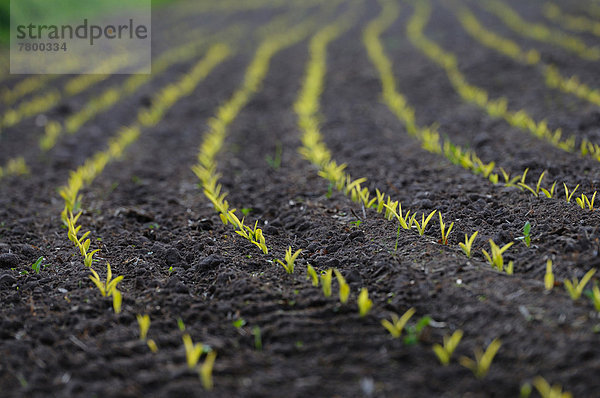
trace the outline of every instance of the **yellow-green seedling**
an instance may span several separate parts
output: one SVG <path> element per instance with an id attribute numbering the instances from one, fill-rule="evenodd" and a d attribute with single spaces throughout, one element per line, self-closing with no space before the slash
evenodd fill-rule
<path id="1" fill-rule="evenodd" d="M 422 215 L 422 220 L 420 224 L 416 219 L 415 215 L 412 216 L 412 219 L 418 231 L 420 236 L 424 235 L 425 230 L 427 225 L 437 210 L 433 210 L 426 218 L 424 212 Z"/>
<path id="2" fill-rule="evenodd" d="M 555 280 L 552 267 L 553 263 L 551 259 L 548 259 L 546 263 L 546 270 L 544 279 L 545 289 L 548 291 L 552 290 L 554 286 L 554 282 Z"/>
<path id="3" fill-rule="evenodd" d="M 556 185 L 557 183 L 558 182 L 554 181 L 550 189 L 551 190 L 548 190 L 542 187 L 540 187 L 541 192 L 548 198 L 551 199 L 554 197 Z"/>
<path id="4" fill-rule="evenodd" d="M 192 339 L 190 335 L 186 333 L 182 337 L 184 345 L 186 356 L 187 365 L 189 369 L 193 369 L 198 362 L 203 351 L 203 344 L 199 343 L 193 343 Z"/>
<path id="5" fill-rule="evenodd" d="M 107 272 L 106 281 L 104 282 L 101 281 L 96 271 L 90 268 L 91 273 L 93 273 L 89 277 L 98 288 L 100 290 L 102 297 L 113 297 L 113 307 L 116 314 L 120 313 L 121 309 L 122 297 L 120 292 L 117 288 L 117 284 L 123 280 L 124 276 L 118 276 L 112 280 L 112 273 L 111 268 L 109 263 L 107 261 Z"/>
<path id="6" fill-rule="evenodd" d="M 307 280 L 311 279 L 313 287 L 318 287 L 319 283 L 319 278 L 316 271 L 315 270 L 309 263 L 307 266 Z"/>
<path id="7" fill-rule="evenodd" d="M 81 229 L 81 226 L 76 226 L 78 220 L 82 213 L 83 212 L 79 212 L 76 216 L 73 216 L 72 212 L 68 210 L 68 215 L 66 219 L 67 226 L 68 230 L 68 237 L 79 249 L 81 254 L 84 259 L 84 265 L 87 267 L 91 267 L 93 260 L 93 256 L 100 250 L 98 249 L 88 252 L 91 242 L 90 238 L 87 238 L 90 233 L 90 231 L 85 232 L 81 238 L 78 237 L 79 230 Z"/>
<path id="8" fill-rule="evenodd" d="M 472 254 L 472 246 L 475 239 L 478 233 L 478 231 L 477 231 L 470 236 L 469 238 L 467 234 L 465 234 L 465 242 L 463 243 L 459 243 L 459 245 L 462 250 L 468 258 L 470 258 Z"/>
<path id="9" fill-rule="evenodd" d="M 565 279 L 564 282 L 565 287 L 569 294 L 572 300 L 578 300 L 581 296 L 585 287 L 595 273 L 597 269 L 593 268 L 586 273 L 580 282 L 576 277 L 573 277 L 572 281 L 568 279 Z"/>
<path id="10" fill-rule="evenodd" d="M 284 257 L 285 263 L 278 259 L 276 259 L 277 262 L 282 265 L 288 274 L 292 274 L 294 271 L 295 261 L 298 256 L 301 252 L 302 251 L 301 249 L 297 250 L 294 254 L 292 254 L 292 250 L 291 246 L 286 250 L 285 259 Z"/>
<path id="11" fill-rule="evenodd" d="M 485 377 L 489 371 L 491 364 L 501 345 L 501 341 L 496 337 L 488 346 L 484 353 L 480 347 L 475 348 L 475 360 L 462 356 L 459 360 L 461 365 L 471 370 L 477 378 L 481 379 Z"/>
<path id="12" fill-rule="evenodd" d="M 447 366 L 449 363 L 452 355 L 459 343 L 463 336 L 463 330 L 456 330 L 451 336 L 447 336 L 447 335 L 443 337 L 443 345 L 438 344 L 434 344 L 433 349 L 434 352 L 443 366 Z"/>
<path id="13" fill-rule="evenodd" d="M 441 212 L 438 213 L 439 217 L 441 234 L 441 243 L 446 246 L 448 242 L 448 238 L 451 232 L 454 225 L 454 222 L 451 223 L 447 230 L 446 229 L 446 225 L 443 221 Z"/>
<path id="14" fill-rule="evenodd" d="M 348 284 L 342 274 L 336 269 L 334 269 L 334 272 L 339 285 L 339 294 L 340 302 L 344 304 L 347 302 L 350 292 L 350 288 Z"/>
<path id="15" fill-rule="evenodd" d="M 572 398 L 572 394 L 569 392 L 562 392 L 562 386 L 556 385 L 551 386 L 542 376 L 538 376 L 533 380 L 533 384 L 542 398 Z"/>
<path id="16" fill-rule="evenodd" d="M 380 192 L 376 187 L 376 200 L 377 198 L 376 205 L 376 209 L 377 213 L 381 213 L 382 212 L 385 205 L 384 199 L 385 195 L 385 193 Z"/>
<path id="17" fill-rule="evenodd" d="M 32 265 L 31 267 L 33 271 L 38 275 L 42 267 L 46 268 L 46 265 L 41 266 L 44 259 L 43 255 L 42 257 L 41 255 Z"/>
<path id="18" fill-rule="evenodd" d="M 504 181 L 504 185 L 507 187 L 515 187 L 517 183 L 521 178 L 521 176 L 516 176 L 512 178 L 510 178 L 510 174 L 507 172 L 501 167 L 500 166 L 500 170 L 502 174 Z"/>
<path id="19" fill-rule="evenodd" d="M 391 314 L 392 321 L 385 319 L 382 320 L 381 323 L 384 328 L 389 331 L 393 338 L 399 338 L 401 335 L 403 330 L 410 318 L 414 315 L 416 311 L 414 308 L 410 308 L 400 317 L 394 313 Z"/>
<path id="20" fill-rule="evenodd" d="M 410 229 L 411 225 L 411 219 L 409 219 L 410 209 L 404 216 L 403 213 L 401 203 L 397 202 L 399 201 L 390 202 L 390 199 L 388 197 L 388 204 L 382 204 L 386 209 L 386 219 L 391 220 L 393 216 L 397 219 L 401 227 L 406 230 Z M 398 208 L 398 212 L 396 212 L 396 208 Z"/>
<path id="21" fill-rule="evenodd" d="M 504 264 L 503 253 L 515 243 L 511 242 L 505 245 L 501 248 L 494 243 L 493 240 L 489 240 L 490 245 L 491 249 L 491 254 L 484 249 L 482 249 L 482 252 L 491 266 L 501 272 L 504 270 Z"/>
<path id="22" fill-rule="evenodd" d="M 368 291 L 366 288 L 362 288 L 359 294 L 357 302 L 360 316 L 362 317 L 366 316 L 372 307 L 373 303 L 371 299 L 369 299 Z"/>
<path id="23" fill-rule="evenodd" d="M 514 261 L 511 260 L 506 266 L 505 268 L 507 275 L 513 275 L 514 271 Z"/>
<path id="24" fill-rule="evenodd" d="M 599 313 L 600 311 L 600 290 L 598 287 L 598 285 L 594 285 L 592 289 L 591 299 L 595 308 Z"/>
<path id="25" fill-rule="evenodd" d="M 325 297 L 330 297 L 332 293 L 331 284 L 332 286 L 332 277 L 333 273 L 332 269 L 328 269 L 328 270 L 321 273 L 321 281 L 323 293 Z"/>
<path id="26" fill-rule="evenodd" d="M 517 183 L 517 186 L 521 188 L 521 189 L 525 189 L 529 191 L 534 195 L 537 197 L 539 196 L 540 186 L 541 186 L 541 182 L 545 173 L 545 171 L 541 174 L 538 180 L 535 191 L 532 187 L 531 187 L 525 183 L 525 180 L 528 170 L 527 168 L 522 175 L 521 177 L 521 181 Z"/>
<path id="27" fill-rule="evenodd" d="M 417 321 L 415 325 L 410 325 L 406 327 L 406 335 L 403 341 L 405 345 L 415 345 L 418 341 L 421 334 L 424 328 L 430 324 L 432 319 L 428 316 L 424 316 Z"/>
<path id="28" fill-rule="evenodd" d="M 564 190 L 565 192 L 566 202 L 569 203 L 570 203 L 571 200 L 573 195 L 577 190 L 579 186 L 579 184 L 577 184 L 575 188 L 571 191 L 569 191 L 569 190 L 565 183 L 563 183 Z"/>
<path id="29" fill-rule="evenodd" d="M 140 336 L 140 340 L 145 341 L 146 341 L 147 337 L 147 334 L 151 323 L 149 315 L 146 314 L 144 315 L 137 314 L 136 317 L 139 326 Z"/>
<path id="30" fill-rule="evenodd" d="M 150 350 L 154 353 L 155 353 L 158 351 L 158 347 L 154 340 L 152 339 L 148 339 L 146 342 Z"/>
<path id="31" fill-rule="evenodd" d="M 268 254 L 268 249 L 266 245 L 266 242 L 261 229 L 257 227 L 258 223 L 258 219 L 255 223 L 254 228 L 249 227 L 244 225 L 244 219 L 240 220 L 235 214 L 235 209 L 229 211 L 227 217 L 228 221 L 238 228 L 235 232 L 260 248 L 264 254 Z"/>
<path id="32" fill-rule="evenodd" d="M 523 236 L 516 238 L 518 240 L 522 240 L 525 244 L 529 248 L 531 243 L 531 238 L 530 234 L 531 230 L 531 225 L 529 221 L 527 221 L 524 226 L 522 232 L 523 230 Z"/>
<path id="33" fill-rule="evenodd" d="M 182 318 L 178 317 L 177 320 L 178 329 L 182 332 L 184 332 L 186 328 L 185 324 Z"/>
<path id="34" fill-rule="evenodd" d="M 581 194 L 581 197 L 576 197 L 576 203 L 582 208 L 580 209 L 585 209 L 586 205 L 588 207 L 590 211 L 593 211 L 594 207 L 594 203 L 597 192 L 598 191 L 595 191 L 590 202 L 586 194 Z"/>
<path id="35" fill-rule="evenodd" d="M 212 350 L 213 351 L 208 352 L 205 359 L 203 363 L 200 367 L 198 371 L 201 379 L 202 385 L 205 390 L 212 390 L 214 386 L 213 379 L 212 375 L 215 361 L 217 356 L 216 351 Z"/>

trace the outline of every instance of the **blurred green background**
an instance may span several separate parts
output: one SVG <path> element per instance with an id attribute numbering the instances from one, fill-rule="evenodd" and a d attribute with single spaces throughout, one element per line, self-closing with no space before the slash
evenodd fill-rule
<path id="1" fill-rule="evenodd" d="M 123 7 L 125 3 L 132 4 L 132 7 L 139 6 L 146 6 L 148 0 L 100 0 L 87 1 L 77 0 L 12 0 L 15 15 L 43 15 L 47 20 L 51 20 L 55 17 L 61 17 L 76 18 L 81 15 L 83 10 L 89 15 L 101 15 L 115 9 L 115 6 Z M 10 14 L 10 0 L 0 1 L 0 43 L 5 46 L 9 46 Z M 160 7 L 179 0 L 151 0 L 151 4 L 153 8 Z"/>

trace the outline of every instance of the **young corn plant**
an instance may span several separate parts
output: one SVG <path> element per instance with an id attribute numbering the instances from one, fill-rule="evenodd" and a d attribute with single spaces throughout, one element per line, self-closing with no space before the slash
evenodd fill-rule
<path id="1" fill-rule="evenodd" d="M 357 302 L 359 310 L 360 317 L 362 317 L 366 316 L 372 307 L 373 303 L 371 299 L 369 299 L 368 291 L 366 288 L 362 288 L 359 294 Z"/>
<path id="2" fill-rule="evenodd" d="M 574 194 L 577 190 L 579 186 L 579 184 L 577 184 L 575 188 L 571 191 L 569 191 L 569 190 L 565 183 L 563 183 L 564 190 L 565 194 L 566 202 L 569 204 Z"/>
<path id="3" fill-rule="evenodd" d="M 184 345 L 186 355 L 186 359 L 187 365 L 189 369 L 193 369 L 198 362 L 203 351 L 203 345 L 200 343 L 193 343 L 192 339 L 190 335 L 186 333 L 182 337 Z"/>
<path id="4" fill-rule="evenodd" d="M 590 280 L 596 272 L 595 267 L 586 273 L 580 282 L 576 277 L 573 277 L 572 281 L 568 279 L 565 279 L 564 282 L 565 287 L 570 296 L 574 301 L 579 299 L 585 287 Z"/>
<path id="5" fill-rule="evenodd" d="M 212 390 L 214 386 L 213 378 L 212 376 L 214 364 L 217 356 L 216 351 L 212 350 L 212 351 L 208 352 L 206 356 L 205 360 L 198 370 L 201 381 L 204 389 L 207 390 Z"/>
<path id="6" fill-rule="evenodd" d="M 529 221 L 527 221 L 524 226 L 522 232 L 523 232 L 523 236 L 516 238 L 518 240 L 522 240 L 529 249 L 531 242 L 531 238 L 530 234 L 531 230 L 531 225 Z"/>
<path id="7" fill-rule="evenodd" d="M 235 209 L 232 210 L 229 210 L 227 218 L 232 224 L 238 228 L 235 232 L 260 248 L 264 254 L 268 254 L 268 249 L 266 245 L 266 242 L 261 229 L 257 228 L 258 220 L 255 222 L 254 229 L 244 225 L 244 220 L 240 220 L 235 214 Z"/>
<path id="8" fill-rule="evenodd" d="M 321 273 L 321 281 L 323 293 L 325 297 L 330 297 L 332 293 L 331 284 L 332 286 L 332 277 L 333 273 L 332 269 L 328 269 L 327 271 Z"/>
<path id="9" fill-rule="evenodd" d="M 538 376 L 533 380 L 533 384 L 542 398 L 572 398 L 572 394 L 569 392 L 563 392 L 561 385 L 555 385 L 551 386 L 542 376 Z"/>
<path id="10" fill-rule="evenodd" d="M 400 317 L 394 313 L 391 314 L 392 319 L 391 323 L 388 319 L 383 319 L 381 322 L 382 326 L 391 334 L 393 338 L 397 338 L 401 337 L 402 332 L 407 323 L 416 311 L 414 308 L 410 308 Z"/>
<path id="11" fill-rule="evenodd" d="M 462 356 L 459 360 L 461 365 L 471 370 L 478 379 L 484 378 L 487 374 L 494 358 L 498 351 L 501 345 L 501 341 L 496 337 L 488 346 L 485 352 L 478 346 L 475 350 L 475 360 Z"/>
<path id="12" fill-rule="evenodd" d="M 146 341 L 147 337 L 147 334 L 151 323 L 149 315 L 146 314 L 144 315 L 137 314 L 136 317 L 138 323 L 140 334 L 140 340 L 145 341 Z"/>
<path id="13" fill-rule="evenodd" d="M 486 251 L 487 250 L 482 249 L 482 252 L 490 265 L 494 268 L 501 272 L 505 271 L 504 270 L 504 264 L 503 253 L 515 243 L 511 242 L 505 245 L 501 248 L 494 243 L 493 240 L 489 240 L 490 245 L 491 249 L 491 254 Z"/>
<path id="14" fill-rule="evenodd" d="M 541 188 L 541 183 L 545 174 L 545 171 L 543 172 L 542 173 L 538 179 L 535 189 L 535 190 L 530 186 L 525 183 L 525 178 L 528 171 L 528 169 L 526 169 L 522 175 L 521 180 L 521 181 L 517 183 L 518 186 L 531 192 L 534 196 L 539 197 L 539 193 Z"/>
<path id="15" fill-rule="evenodd" d="M 298 256 L 301 252 L 302 251 L 301 249 L 297 250 L 293 255 L 291 246 L 286 250 L 285 259 L 284 257 L 285 263 L 278 259 L 276 259 L 277 262 L 282 265 L 288 274 L 292 274 L 294 271 L 295 265 L 295 261 Z"/>
<path id="16" fill-rule="evenodd" d="M 424 212 L 422 215 L 422 220 L 420 224 L 416 219 L 415 215 L 413 215 L 411 219 L 414 223 L 417 228 L 420 236 L 424 235 L 426 227 L 429 222 L 437 210 L 433 210 L 426 218 Z"/>
<path id="17" fill-rule="evenodd" d="M 316 271 L 315 270 L 309 263 L 307 266 L 307 274 L 306 278 L 307 280 L 311 280 L 314 287 L 318 287 L 319 283 L 319 278 Z"/>
<path id="18" fill-rule="evenodd" d="M 549 291 L 553 289 L 555 280 L 552 267 L 553 263 L 551 259 L 548 259 L 546 263 L 546 270 L 544 280 L 545 288 L 548 292 Z"/>
<path id="19" fill-rule="evenodd" d="M 592 289 L 591 299 L 596 311 L 600 312 L 600 290 L 598 287 L 598 285 L 594 285 Z"/>
<path id="20" fill-rule="evenodd" d="M 81 226 L 76 226 L 78 220 L 82 213 L 80 211 L 75 217 L 69 210 L 66 220 L 68 231 L 68 237 L 79 249 L 81 254 L 84 259 L 84 265 L 89 268 L 92 264 L 93 260 L 93 256 L 100 250 L 98 249 L 88 252 L 90 247 L 91 241 L 88 237 L 90 233 L 90 231 L 85 232 L 81 238 L 78 237 L 79 230 L 81 229 Z"/>
<path id="21" fill-rule="evenodd" d="M 336 269 L 334 269 L 334 272 L 339 285 L 339 294 L 340 302 L 344 304 L 346 303 L 349 297 L 350 292 L 350 288 L 348 284 L 342 274 Z"/>
<path id="22" fill-rule="evenodd" d="M 478 231 L 477 231 L 470 236 L 469 238 L 467 234 L 465 234 L 465 242 L 463 243 L 459 243 L 459 245 L 462 250 L 467 257 L 470 258 L 472 254 L 472 246 L 475 239 L 478 233 Z"/>
<path id="23" fill-rule="evenodd" d="M 441 244 L 443 245 L 447 245 L 448 243 L 448 238 L 451 232 L 454 225 L 454 222 L 451 223 L 447 230 L 446 229 L 446 225 L 443 221 L 441 212 L 438 213 L 439 217 L 441 234 Z"/>
<path id="24" fill-rule="evenodd" d="M 117 284 L 123 280 L 124 276 L 118 276 L 112 280 L 112 273 L 111 268 L 109 263 L 107 261 L 107 272 L 106 281 L 102 282 L 99 276 L 96 271 L 90 268 L 92 275 L 89 276 L 93 283 L 97 286 L 101 293 L 102 297 L 113 297 L 113 308 L 115 313 L 120 313 L 121 311 L 122 297 L 120 292 L 117 288 Z"/>
<path id="25" fill-rule="evenodd" d="M 590 211 L 593 211 L 594 207 L 594 203 L 597 192 L 595 191 L 593 195 L 591 201 L 585 194 L 581 194 L 581 197 L 576 197 L 576 203 L 582 208 L 580 209 L 585 209 L 587 206 Z"/>
<path id="26" fill-rule="evenodd" d="M 443 336 L 443 345 L 438 344 L 434 344 L 433 349 L 434 352 L 443 366 L 447 366 L 450 362 L 451 357 L 463 336 L 463 330 L 457 330 L 450 336 Z"/>

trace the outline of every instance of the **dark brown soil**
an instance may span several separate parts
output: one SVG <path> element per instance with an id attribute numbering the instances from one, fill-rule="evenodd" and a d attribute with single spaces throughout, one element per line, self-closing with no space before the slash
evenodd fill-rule
<path id="1" fill-rule="evenodd" d="M 396 242 L 397 225 L 371 210 L 366 211 L 339 192 L 328 193 L 328 185 L 297 152 L 301 139 L 293 107 L 302 83 L 309 54 L 307 39 L 275 55 L 262 87 L 231 125 L 226 145 L 218 159 L 222 185 L 233 207 L 250 209 L 248 219 L 259 220 L 274 256 L 282 259 L 287 246 L 304 249 L 292 276 L 222 223 L 202 193 L 192 169 L 210 116 L 237 89 L 258 42 L 253 35 L 246 35 L 237 54 L 216 68 L 191 96 L 179 102 L 155 128 L 146 130 L 121 161 L 110 164 L 83 194 L 82 230 L 90 230 L 102 261 L 109 261 L 115 274 L 122 275 L 123 313 L 114 315 L 110 300 L 100 297 L 59 219 L 63 203 L 56 190 L 85 159 L 104 147 L 107 138 L 126 125 L 155 92 L 184 73 L 195 61 L 173 67 L 134 95 L 84 126 L 77 135 L 62 138 L 50 153 L 40 156 L 36 142 L 42 131 L 32 118 L 0 133 L 0 164 L 21 153 L 32 170 L 29 176 L 0 179 L 0 395 L 43 397 L 141 396 L 356 397 L 518 397 L 521 385 L 539 375 L 582 398 L 600 395 L 600 316 L 587 296 L 572 302 L 561 282 L 599 266 L 599 211 L 586 211 L 565 202 L 561 182 L 591 195 L 600 183 L 598 163 L 556 149 L 460 100 L 442 69 L 428 60 L 406 37 L 405 29 L 414 7 L 404 4 L 400 18 L 382 37 L 401 91 L 415 109 L 419 125 L 439 123 L 441 131 L 458 144 L 475 149 L 483 160 L 517 172 L 529 167 L 532 177 L 547 169 L 545 182 L 559 181 L 558 199 L 537 198 L 518 189 L 495 185 L 422 149 L 382 101 L 379 77 L 362 44 L 362 30 L 381 11 L 377 1 L 369 0 L 358 24 L 329 45 L 327 77 L 321 101 L 322 134 L 333 155 L 355 177 L 367 177 L 372 194 L 378 187 L 418 214 L 438 209 L 455 226 L 447 247 L 440 244 L 437 214 L 424 236 L 402 230 Z M 525 109 L 535 118 L 594 141 L 600 134 L 600 112 L 596 107 L 546 87 L 540 73 L 501 56 L 471 39 L 444 5 L 436 2 L 425 34 L 460 59 L 460 67 L 471 83 L 486 89 L 492 97 L 506 96 L 512 109 Z M 238 12 L 182 16 L 170 10 L 154 10 L 157 52 L 168 47 L 160 32 L 175 32 L 178 17 L 213 32 L 243 21 L 254 29 L 289 11 L 287 6 Z M 600 87 L 596 65 L 551 46 L 520 37 L 474 3 L 469 6 L 489 29 L 540 51 L 568 74 L 576 74 L 591 87 Z M 196 372 L 187 369 L 178 317 L 194 340 L 217 350 L 213 392 L 205 392 Z M 345 275 L 352 291 L 349 303 L 341 305 L 335 294 L 328 299 L 304 277 L 307 263 L 320 270 L 335 267 Z M 412 345 L 391 337 L 379 321 L 413 307 L 417 310 L 410 324 L 427 315 L 433 320 Z M 504 257 L 515 262 L 514 276 L 492 270 L 481 254 L 489 239 L 504 245 L 519 237 L 526 220 L 532 224 L 532 247 L 517 241 Z M 503 342 L 486 378 L 479 380 L 456 359 L 490 343 L 496 337 Z M 106 87 L 124 79 L 116 75 L 95 88 L 58 104 L 47 116 L 59 120 Z M 465 333 L 449 367 L 442 367 L 430 347 L 459 328 Z M 540 12 L 543 1 L 508 1 L 524 18 L 554 26 Z M 150 336 L 160 349 L 154 354 L 138 338 L 137 313 L 151 315 Z M 361 287 L 367 287 L 375 306 L 365 318 L 359 317 L 355 300 Z M 547 258 L 554 259 L 557 286 L 548 294 L 543 285 Z M 463 255 L 457 243 L 479 230 L 472 260 Z M 559 1 L 561 7 L 575 14 L 585 2 Z M 265 160 L 282 149 L 281 167 L 273 167 Z M 35 275 L 30 266 L 42 255 L 47 266 Z M 262 349 L 257 349 L 253 332 L 257 326 L 262 334 Z M 582 35 L 588 44 L 600 44 L 597 37 Z M 246 323 L 238 329 L 232 323 L 242 317 Z M 23 76 L 5 81 L 12 86 Z M 57 87 L 69 77 L 54 80 Z"/>

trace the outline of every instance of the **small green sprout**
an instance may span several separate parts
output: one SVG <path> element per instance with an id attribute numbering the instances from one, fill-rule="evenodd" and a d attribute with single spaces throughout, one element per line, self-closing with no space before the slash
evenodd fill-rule
<path id="1" fill-rule="evenodd" d="M 471 370 L 477 378 L 481 379 L 485 377 L 489 371 L 492 362 L 501 345 L 500 340 L 496 338 L 490 343 L 485 352 L 483 352 L 481 348 L 477 347 L 475 350 L 475 360 L 462 356 L 459 360 L 461 365 Z"/>
<path id="2" fill-rule="evenodd" d="M 504 183 L 506 187 L 511 187 L 517 186 L 516 183 L 521 177 L 519 176 L 513 177 L 511 180 L 510 175 L 510 174 L 506 172 L 503 168 L 500 168 L 500 170 L 504 179 Z"/>
<path id="3" fill-rule="evenodd" d="M 545 287 L 546 290 L 549 291 L 554 287 L 554 282 L 555 280 L 552 268 L 553 264 L 551 259 L 548 259 L 546 263 L 546 271 L 544 279 Z"/>
<path id="4" fill-rule="evenodd" d="M 529 398 L 531 395 L 532 391 L 532 387 L 530 383 L 529 382 L 525 382 L 525 383 L 521 385 L 519 396 L 521 398 Z"/>
<path id="5" fill-rule="evenodd" d="M 353 227 L 358 228 L 362 223 L 362 222 L 360 219 L 355 221 L 350 222 L 350 223 Z"/>
<path id="6" fill-rule="evenodd" d="M 147 334 L 151 323 L 149 315 L 146 314 L 144 315 L 137 314 L 136 316 L 139 327 L 140 333 L 140 340 L 145 341 L 146 341 L 147 338 Z"/>
<path id="7" fill-rule="evenodd" d="M 501 248 L 494 243 L 493 240 L 489 240 L 490 245 L 491 249 L 491 256 L 487 251 L 482 248 L 482 251 L 488 262 L 491 266 L 501 272 L 504 270 L 504 262 L 502 254 L 515 243 L 511 242 L 505 245 Z"/>
<path id="8" fill-rule="evenodd" d="M 332 276 L 333 272 L 331 268 L 321 274 L 321 282 L 324 296 L 326 297 L 330 297 L 331 296 L 331 292 Z"/>
<path id="9" fill-rule="evenodd" d="M 178 317 L 177 319 L 177 323 L 178 327 L 181 332 L 185 331 L 186 327 L 184 322 L 182 318 Z"/>
<path id="10" fill-rule="evenodd" d="M 463 336 L 463 330 L 457 330 L 450 336 L 443 336 L 443 345 L 438 344 L 434 344 L 433 349 L 434 352 L 443 366 L 447 366 L 449 363 L 452 355 L 459 343 Z"/>
<path id="11" fill-rule="evenodd" d="M 570 192 L 565 183 L 563 183 L 564 190 L 567 203 L 570 203 L 571 200 L 573 195 L 578 188 L 579 186 L 579 184 Z"/>
<path id="12" fill-rule="evenodd" d="M 414 314 L 417 311 L 413 308 L 408 309 L 401 317 L 394 313 L 391 314 L 392 320 L 391 322 L 386 319 L 382 319 L 381 323 L 384 328 L 389 331 L 393 338 L 399 338 L 401 335 L 404 328 L 409 320 Z"/>
<path id="13" fill-rule="evenodd" d="M 199 369 L 199 373 L 204 390 L 212 390 L 214 386 L 212 375 L 214 364 L 217 356 L 216 351 L 212 350 L 207 353 L 205 360 Z"/>
<path id="14" fill-rule="evenodd" d="M 270 155 L 269 154 L 265 156 L 265 159 L 267 163 L 272 169 L 277 170 L 281 167 L 282 153 L 283 151 L 282 144 L 279 142 L 276 143 L 276 148 L 275 155 L 274 157 Z"/>
<path id="15" fill-rule="evenodd" d="M 93 275 L 90 275 L 89 277 L 99 289 L 103 297 L 113 297 L 113 306 L 114 310 L 117 314 L 121 312 L 121 308 L 122 298 L 121 294 L 117 288 L 117 284 L 123 280 L 124 276 L 118 276 L 114 279 L 112 279 L 112 273 L 111 268 L 109 263 L 107 262 L 107 278 L 105 282 L 101 281 L 98 274 L 91 267 L 90 270 Z"/>
<path id="16" fill-rule="evenodd" d="M 254 342 L 255 348 L 258 352 L 262 350 L 262 337 L 261 330 L 259 326 L 254 326 L 253 329 Z"/>
<path id="17" fill-rule="evenodd" d="M 474 232 L 470 238 L 466 233 L 465 236 L 465 242 L 463 243 L 459 243 L 459 245 L 464 253 L 469 258 L 471 257 L 471 253 L 472 245 L 478 233 L 476 230 L 475 234 Z"/>
<path id="18" fill-rule="evenodd" d="M 530 230 L 531 232 L 531 225 L 529 221 L 527 221 L 524 226 L 522 232 L 523 230 L 523 236 L 516 238 L 518 240 L 522 240 L 529 249 L 531 242 Z"/>
<path id="19" fill-rule="evenodd" d="M 541 190 L 547 198 L 551 199 L 554 197 L 556 185 L 557 182 L 555 180 L 554 183 L 552 185 L 550 190 L 548 192 L 548 190 L 544 188 L 540 188 Z"/>
<path id="20" fill-rule="evenodd" d="M 562 386 L 556 385 L 551 386 L 542 376 L 538 376 L 533 380 L 533 384 L 539 393 L 542 398 L 572 398 L 572 394 L 569 392 L 562 392 Z"/>
<path id="21" fill-rule="evenodd" d="M 595 273 L 597 269 L 593 268 L 586 273 L 580 282 L 578 280 L 575 276 L 572 280 L 566 279 L 564 281 L 564 285 L 570 296 L 574 301 L 579 299 L 585 287 Z"/>
<path id="22" fill-rule="evenodd" d="M 316 287 L 319 285 L 319 279 L 317 274 L 314 268 L 309 264 L 307 266 L 307 276 L 306 278 L 307 280 L 311 279 L 312 280 L 312 284 L 315 288 Z"/>
<path id="23" fill-rule="evenodd" d="M 516 184 L 520 187 L 528 190 L 534 195 L 539 198 L 539 193 L 541 189 L 541 183 L 546 172 L 546 171 L 542 172 L 542 173 L 538 179 L 535 190 L 525 183 L 525 179 L 528 169 L 526 169 L 522 176 L 521 181 Z M 549 192 L 545 189 L 541 192 L 544 192 L 547 197 L 550 192 Z M 554 186 L 553 185 L 552 192 L 554 188 Z"/>
<path id="24" fill-rule="evenodd" d="M 368 291 L 366 288 L 362 288 L 361 290 L 357 301 L 359 309 L 359 313 L 361 317 L 363 317 L 367 315 L 371 308 L 373 304 L 372 300 L 370 298 L 369 300 Z"/>
<path id="25" fill-rule="evenodd" d="M 382 204 L 386 209 L 386 213 L 385 217 L 390 221 L 394 216 L 398 220 L 401 227 L 406 230 L 410 229 L 411 223 L 409 218 L 410 210 L 404 215 L 403 214 L 401 203 L 396 201 L 392 203 L 388 196 L 388 204 Z M 398 212 L 395 211 L 398 206 Z"/>
<path id="26" fill-rule="evenodd" d="M 344 304 L 346 303 L 349 297 L 350 292 L 350 288 L 342 274 L 336 269 L 334 269 L 334 272 L 339 285 L 339 294 L 340 302 Z"/>
<path id="27" fill-rule="evenodd" d="M 290 245 L 286 251 L 285 257 L 284 259 L 286 263 L 283 263 L 280 259 L 276 259 L 277 262 L 282 265 L 288 274 L 292 274 L 294 271 L 294 264 L 296 259 L 301 252 L 302 251 L 301 249 L 297 250 L 293 255 L 292 253 L 292 249 Z"/>
<path id="28" fill-rule="evenodd" d="M 506 267 L 506 271 L 507 275 L 513 275 L 514 271 L 514 263 L 511 259 L 507 265 Z"/>
<path id="29" fill-rule="evenodd" d="M 595 191 L 590 202 L 586 194 L 581 194 L 581 197 L 576 197 L 576 200 L 577 204 L 582 208 L 580 209 L 585 209 L 586 205 L 588 207 L 590 211 L 593 211 L 594 207 L 594 203 L 597 192 L 598 191 Z"/>
<path id="30" fill-rule="evenodd" d="M 418 342 L 418 339 L 423 329 L 430 324 L 431 320 L 432 319 L 428 316 L 421 317 L 414 326 L 407 326 L 407 335 L 404 339 L 404 344 L 409 346 L 414 345 Z"/>
<path id="31" fill-rule="evenodd" d="M 241 318 L 239 318 L 232 322 L 232 325 L 237 329 L 241 329 L 244 325 L 245 327 L 246 323 L 245 319 Z"/>
<path id="32" fill-rule="evenodd" d="M 186 333 L 182 337 L 184 344 L 186 355 L 187 364 L 189 369 L 193 369 L 196 366 L 203 351 L 203 345 L 200 343 L 196 343 L 194 344 L 192 340 L 190 335 Z"/>
<path id="33" fill-rule="evenodd" d="M 240 209 L 240 210 L 245 217 L 249 215 L 248 214 L 254 209 L 250 208 L 244 208 Z"/>
<path id="34" fill-rule="evenodd" d="M 158 351 L 158 347 L 153 339 L 150 339 L 146 341 L 146 342 L 150 350 L 154 353 L 155 353 Z"/>
<path id="35" fill-rule="evenodd" d="M 174 267 L 172 266 L 170 266 L 168 270 L 169 274 L 172 274 L 174 270 Z"/>
<path id="36" fill-rule="evenodd" d="M 454 225 L 454 222 L 451 223 L 447 230 L 445 229 L 446 225 L 443 221 L 441 212 L 438 213 L 439 217 L 441 233 L 441 241 L 442 245 L 447 245 L 448 241 L 448 238 L 451 232 Z"/>
<path id="37" fill-rule="evenodd" d="M 42 264 L 41 264 L 45 257 L 41 256 L 36 260 L 36 262 L 32 264 L 32 270 L 38 275 L 42 267 Z"/>
<path id="38" fill-rule="evenodd" d="M 425 215 L 423 212 L 422 216 L 422 220 L 420 224 L 416 219 L 415 215 L 412 216 L 412 219 L 418 231 L 420 236 L 424 235 L 425 230 L 427 225 L 437 210 L 433 210 L 425 219 Z"/>
<path id="39" fill-rule="evenodd" d="M 598 287 L 598 285 L 594 285 L 592 291 L 592 293 L 591 298 L 595 308 L 599 313 L 600 311 L 600 290 Z"/>

